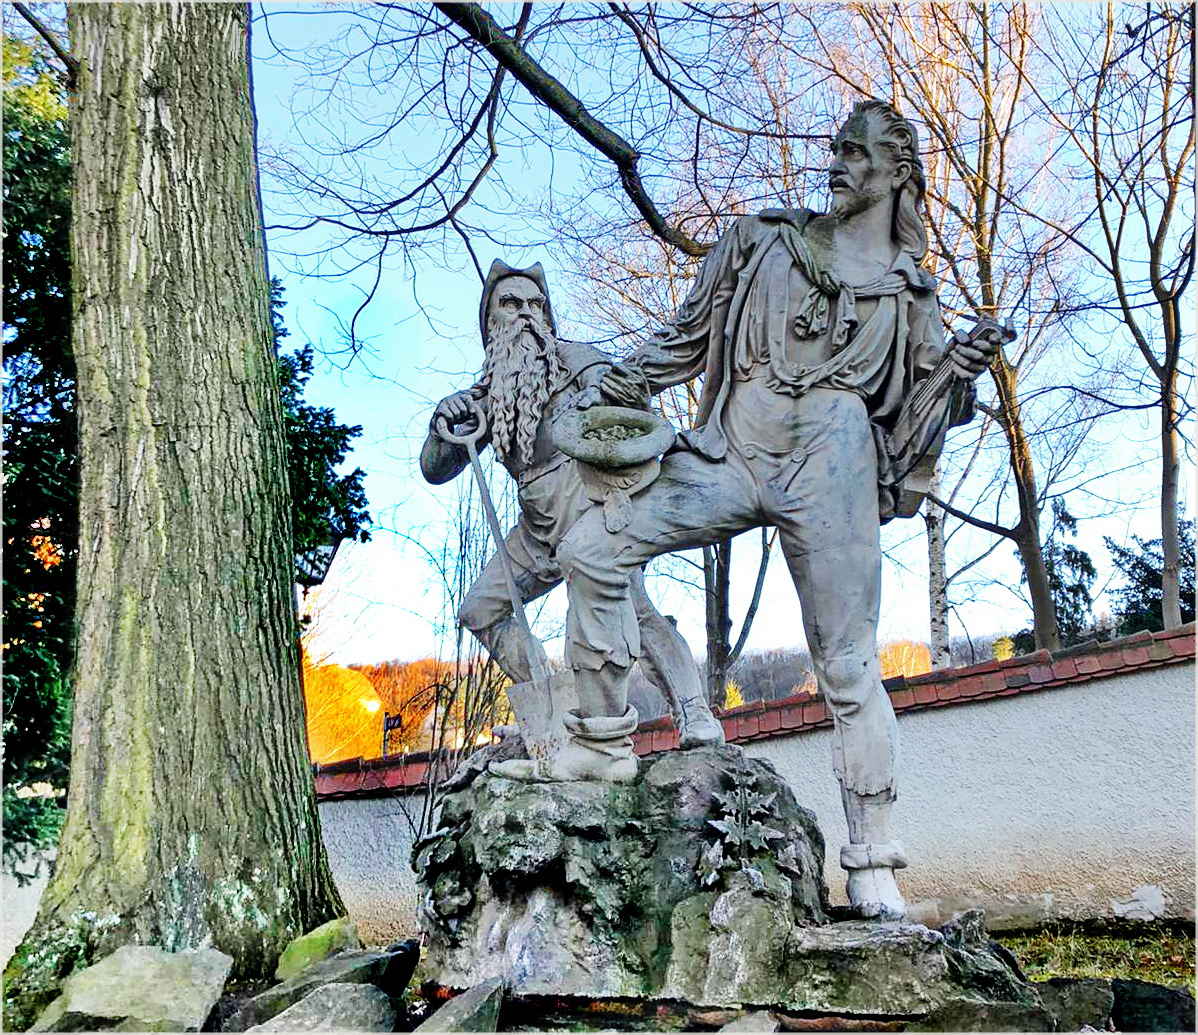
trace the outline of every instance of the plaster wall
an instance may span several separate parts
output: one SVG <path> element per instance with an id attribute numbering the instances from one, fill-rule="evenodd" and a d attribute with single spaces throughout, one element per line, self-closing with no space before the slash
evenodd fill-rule
<path id="1" fill-rule="evenodd" d="M 1195 717 L 1194 664 L 1157 668 L 1067 687 L 899 714 L 901 753 L 892 833 L 906 847 L 910 865 L 898 875 L 913 920 L 936 926 L 964 908 L 983 907 L 989 928 L 1016 927 L 1046 919 L 1127 916 L 1131 918 L 1194 918 L 1195 894 Z M 796 737 L 778 737 L 746 744 L 746 753 L 770 760 L 817 816 L 827 844 L 825 876 L 834 902 L 845 903 L 838 848 L 847 841 L 847 830 L 831 766 L 832 732 L 823 730 Z"/>
<path id="2" fill-rule="evenodd" d="M 899 875 L 914 920 L 937 926 L 964 908 L 983 907 L 991 929 L 1021 926 L 1047 919 L 1126 916 L 1193 918 L 1195 899 L 1195 706 L 1193 662 L 1043 691 L 899 714 L 901 746 L 899 795 L 894 814 L 894 834 L 906 847 L 911 865 Z M 412 841 L 408 810 L 419 810 L 420 794 L 326 802 L 319 807 L 335 876 L 349 910 L 367 942 L 381 943 L 415 934 L 416 887 L 408 862 Z M 770 760 L 817 817 L 827 840 L 826 878 L 834 902 L 845 903 L 838 855 L 847 833 L 831 765 L 831 732 L 822 730 L 797 736 L 777 736 L 745 745 L 748 754 Z"/>
<path id="3" fill-rule="evenodd" d="M 936 926 L 963 908 L 982 907 L 992 930 L 1050 919 L 1120 916 L 1194 918 L 1195 898 L 1195 665 L 1189 662 L 1054 689 L 900 714 L 901 751 L 894 834 L 906 846 L 911 865 L 899 877 L 914 920 Z M 388 797 L 327 801 L 319 807 L 333 872 L 347 908 L 367 944 L 385 944 L 416 933 L 417 893 L 409 857 L 423 795 L 398 793 Z M 831 765 L 831 732 L 822 730 L 795 736 L 777 736 L 745 745 L 747 753 L 770 760 L 794 789 L 799 801 L 815 812 L 827 841 L 826 878 L 834 902 L 845 902 L 838 854 L 847 834 Z M 22 889 L 4 875 L 3 955 L 6 960 L 33 918 L 45 879 Z"/>

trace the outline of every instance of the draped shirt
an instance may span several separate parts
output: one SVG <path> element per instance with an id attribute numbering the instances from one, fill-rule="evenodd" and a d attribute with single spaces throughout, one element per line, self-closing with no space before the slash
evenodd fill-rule
<path id="1" fill-rule="evenodd" d="M 856 392 L 864 399 L 872 422 L 888 428 L 915 381 L 925 376 L 944 352 L 943 326 L 932 277 L 903 250 L 884 274 L 868 284 L 852 286 L 832 274 L 829 251 L 806 230 L 815 213 L 801 210 L 772 210 L 738 220 L 704 261 L 691 291 L 676 316 L 625 361 L 643 372 L 653 391 L 705 374 L 695 428 L 681 436 L 685 446 L 714 461 L 726 455 L 729 440 L 724 418 L 735 381 L 763 376 L 773 394 L 798 398 L 816 386 Z"/>

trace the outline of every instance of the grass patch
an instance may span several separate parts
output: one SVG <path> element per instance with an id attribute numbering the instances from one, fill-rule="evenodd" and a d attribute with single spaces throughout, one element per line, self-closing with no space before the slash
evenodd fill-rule
<path id="1" fill-rule="evenodd" d="M 1053 977 L 1093 977 L 1135 979 L 1186 989 L 1191 995 L 1195 995 L 1195 935 L 1193 925 L 1123 922 L 1097 922 L 1075 923 L 1059 922 L 1033 930 L 1013 932 L 991 932 L 991 936 L 1014 954 L 1029 979 L 1044 980 Z"/>

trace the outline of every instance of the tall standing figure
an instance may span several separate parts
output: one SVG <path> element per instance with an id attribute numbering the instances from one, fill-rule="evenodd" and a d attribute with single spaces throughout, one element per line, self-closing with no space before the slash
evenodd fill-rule
<path id="1" fill-rule="evenodd" d="M 624 400 L 629 382 L 639 380 L 647 395 L 703 374 L 705 378 L 697 424 L 664 459 L 658 480 L 634 498 L 632 519 L 619 533 L 608 532 L 599 514 L 585 513 L 557 549 L 570 594 L 567 652 L 584 717 L 617 716 L 625 704 L 629 671 L 641 648 L 630 592 L 632 575 L 656 554 L 708 545 L 753 527 L 774 526 L 799 598 L 816 677 L 834 722 L 834 770 L 840 782 L 850 841 L 841 851 L 850 902 L 863 917 L 900 918 L 906 910 L 892 871 L 907 864 L 902 849 L 890 836 L 889 817 L 895 794 L 896 720 L 880 678 L 876 649 L 881 563 L 879 525 L 894 509 L 893 465 L 886 442 L 906 399 L 946 353 L 951 366 L 952 424 L 972 417 L 973 379 L 986 367 L 997 344 L 998 328 L 989 324 L 946 345 L 934 281 L 920 266 L 928 241 L 918 210 L 925 184 L 914 126 L 883 101 L 860 102 L 834 138 L 828 170 L 833 211 L 821 215 L 805 209 L 770 210 L 737 220 L 705 260 L 692 290 L 674 318 L 598 384 L 602 394 Z M 576 779 L 587 754 L 585 739 L 575 736 L 552 765 L 557 779 Z M 614 767 L 607 779 L 627 778 Z"/>
<path id="2" fill-rule="evenodd" d="M 503 542 L 522 604 L 542 596 L 563 581 L 555 553 L 564 534 L 592 504 L 575 461 L 555 447 L 550 434 L 551 419 L 587 388 L 593 389 L 612 369 L 612 359 L 588 345 L 557 339 L 542 265 L 517 270 L 495 259 L 486 279 L 479 312 L 486 357 L 480 380 L 469 389 L 445 397 L 436 406 L 420 459 L 423 476 L 432 484 L 442 484 L 457 476 L 470 463 L 465 447 L 443 440 L 437 428 L 461 429 L 471 426 L 476 409 L 485 415 L 487 428 L 478 448 L 490 443 L 498 460 L 518 483 L 520 518 Z M 683 748 L 724 742 L 723 729 L 711 714 L 693 657 L 674 625 L 657 611 L 646 594 L 640 569 L 628 573 L 629 605 L 646 647 L 642 665 L 648 678 L 664 695 L 671 708 Z M 517 683 L 531 680 L 533 668 L 528 649 L 544 654 L 539 641 L 527 642 L 515 616 L 499 556 L 495 555 L 468 591 L 458 620 L 480 640 L 503 671 Z M 589 776 L 610 773 L 615 765 L 636 774 L 630 736 L 638 721 L 634 709 L 628 707 L 596 725 L 571 716 L 578 730 L 600 733 Z"/>

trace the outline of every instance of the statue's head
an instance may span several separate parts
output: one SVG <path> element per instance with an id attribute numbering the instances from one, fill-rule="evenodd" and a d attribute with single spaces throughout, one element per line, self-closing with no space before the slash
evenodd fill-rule
<path id="1" fill-rule="evenodd" d="M 833 140 L 833 158 L 829 171 L 836 213 L 846 218 L 858 211 L 889 198 L 891 203 L 891 226 L 893 239 L 918 262 L 927 252 L 927 232 L 918 210 L 926 188 L 926 180 L 918 148 L 918 135 L 915 126 L 888 103 L 876 98 L 857 103 Z"/>
<path id="2" fill-rule="evenodd" d="M 531 462 L 538 428 L 550 395 L 569 379 L 556 347 L 556 335 L 543 268 L 539 263 L 527 269 L 517 269 L 495 259 L 486 278 L 480 308 L 485 355 L 481 381 L 489 393 L 493 449 L 501 461 Z"/>
<path id="3" fill-rule="evenodd" d="M 526 269 L 512 268 L 496 258 L 489 271 L 484 286 L 480 307 L 480 323 L 485 343 L 490 337 L 490 328 L 497 327 L 514 330 L 517 326 L 531 322 L 551 336 L 556 333 L 548 297 L 547 281 L 540 262 Z"/>

